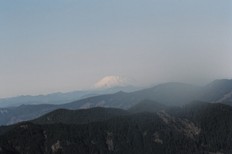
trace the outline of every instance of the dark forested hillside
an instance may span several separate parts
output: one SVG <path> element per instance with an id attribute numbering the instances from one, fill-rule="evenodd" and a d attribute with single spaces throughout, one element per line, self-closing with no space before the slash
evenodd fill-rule
<path id="1" fill-rule="evenodd" d="M 144 100 L 139 103 L 128 109 L 129 112 L 132 113 L 150 112 L 152 113 L 160 111 L 166 108 L 168 108 L 164 105 L 151 100 Z"/>
<path id="2" fill-rule="evenodd" d="M 115 109 L 106 109 L 98 108 L 89 110 L 89 116 L 87 110 L 74 111 L 64 110 L 58 110 L 36 120 L 31 122 L 26 122 L 6 127 L 0 127 L 1 134 L 0 139 L 0 153 L 5 154 L 12 153 L 57 154 L 55 153 L 74 154 L 127 154 L 151 154 L 155 153 L 162 154 L 210 154 L 220 153 L 227 154 L 232 154 L 232 107 L 221 104 L 212 104 L 200 102 L 195 102 L 182 108 L 167 108 L 157 111 L 148 109 L 147 111 L 144 109 L 139 113 L 134 114 L 133 112 Z M 51 122 L 46 120 L 49 116 L 53 124 L 45 124 Z M 72 120 L 67 123 L 66 120 Z M 95 113 L 99 115 L 95 117 Z"/>
<path id="3" fill-rule="evenodd" d="M 75 110 L 59 109 L 34 120 L 33 121 L 34 123 L 41 124 L 52 124 L 56 123 L 73 124 L 83 124 L 98 121 L 102 121 L 107 120 L 113 117 L 126 115 L 129 114 L 126 110 L 110 108 L 106 108 L 96 107 L 98 108 L 85 109 Z"/>
<path id="4" fill-rule="evenodd" d="M 7 125 L 17 123 L 17 122 L 30 120 L 38 117 L 42 115 L 52 111 L 53 110 L 57 109 L 57 106 L 53 105 L 39 104 L 41 105 L 22 105 L 18 107 L 16 107 L 4 108 L 0 109 L 0 125 Z"/>

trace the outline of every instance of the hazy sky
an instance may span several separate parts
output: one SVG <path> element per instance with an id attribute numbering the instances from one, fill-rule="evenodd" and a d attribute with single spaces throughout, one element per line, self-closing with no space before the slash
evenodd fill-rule
<path id="1" fill-rule="evenodd" d="M 58 91 L 65 91 L 89 88 L 93 86 L 96 81 L 105 76 L 110 75 L 117 75 L 131 78 L 136 81 L 135 85 L 145 85 L 158 83 L 167 81 L 196 80 L 210 80 L 218 78 L 232 78 L 232 0 L 2 0 L 0 3 L 0 97 L 5 97 L 24 94 L 37 94 Z"/>

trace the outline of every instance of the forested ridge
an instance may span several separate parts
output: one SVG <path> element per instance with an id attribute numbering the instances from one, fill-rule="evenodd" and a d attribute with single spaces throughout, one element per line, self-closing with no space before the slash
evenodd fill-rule
<path id="1" fill-rule="evenodd" d="M 212 104 L 200 102 L 195 102 L 180 108 L 167 108 L 152 112 L 142 112 L 138 113 L 117 109 L 108 109 L 115 112 L 111 117 L 104 116 L 103 118 L 96 117 L 96 113 L 102 112 L 106 113 L 107 109 L 101 108 L 82 110 L 70 111 L 58 110 L 41 117 L 42 118 L 58 115 L 61 117 L 57 112 L 69 114 L 68 112 L 72 112 L 71 116 L 88 113 L 88 110 L 92 110 L 84 123 L 82 119 L 76 121 L 66 122 L 68 116 L 56 122 L 49 123 L 39 119 L 29 122 L 25 122 L 6 127 L 1 127 L 0 132 L 0 153 L 5 154 L 15 153 L 24 154 L 28 153 L 41 154 L 59 153 L 70 154 L 108 154 L 151 154 L 155 153 L 162 154 L 190 154 L 221 153 L 228 154 L 232 153 L 232 107 L 221 104 Z M 88 118 L 96 118 L 95 120 L 89 122 Z M 146 103 L 150 107 L 152 102 Z M 133 111 L 136 110 L 134 106 Z"/>

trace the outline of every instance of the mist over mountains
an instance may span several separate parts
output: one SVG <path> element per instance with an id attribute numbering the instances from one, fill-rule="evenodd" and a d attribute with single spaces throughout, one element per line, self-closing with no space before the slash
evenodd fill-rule
<path id="1" fill-rule="evenodd" d="M 0 154 L 22 154 L 26 153 L 45 154 L 87 154 L 91 153 L 102 154 L 150 154 L 155 153 L 166 154 L 170 153 L 175 154 L 230 154 L 232 151 L 232 102 L 231 98 L 232 88 L 232 80 L 216 80 L 205 86 L 201 87 L 183 83 L 174 82 L 162 84 L 149 88 L 132 92 L 127 92 L 119 91 L 115 93 L 92 96 L 68 103 L 56 105 L 52 104 L 21 105 L 17 107 L 0 108 L 0 124 L 6 126 L 0 126 Z"/>
<path id="2" fill-rule="evenodd" d="M 104 87 L 87 90 L 82 90 L 69 92 L 63 93 L 61 92 L 53 93 L 45 95 L 36 95 L 38 96 L 26 95 L 13 97 L 5 98 L 0 99 L 0 107 L 16 107 L 22 105 L 27 105 L 46 104 L 57 104 L 55 105 L 67 103 L 78 100 L 86 98 L 103 94 L 108 94 L 115 93 L 119 91 L 123 91 L 128 92 L 134 91 L 139 89 L 138 87 L 130 86 L 129 85 L 121 86 L 113 85 L 115 86 L 109 87 Z"/>
<path id="3" fill-rule="evenodd" d="M 198 100 L 214 103 L 217 102 L 221 102 L 228 105 L 232 105 L 231 92 L 232 94 L 232 80 L 226 80 L 217 80 L 204 87 L 200 87 L 182 83 L 168 83 L 162 84 L 149 88 L 132 92 L 125 92 L 121 91 L 111 94 L 106 94 L 84 98 L 76 101 L 72 101 L 64 104 L 58 104 L 58 105 L 42 103 L 42 104 L 38 103 L 37 105 L 23 105 L 16 107 L 12 107 L 0 108 L 0 124 L 3 125 L 16 123 L 21 121 L 30 120 L 52 111 L 56 109 L 81 109 L 97 107 L 111 107 L 116 108 L 127 109 L 139 103 L 144 100 L 152 100 L 157 102 L 163 105 L 170 106 L 181 106 L 189 103 L 193 101 Z"/>
<path id="4" fill-rule="evenodd" d="M 0 1 L 0 18 L 1 22 L 0 45 L 0 154 L 232 154 L 232 26 L 232 1 L 206 0 L 98 0 L 91 1 L 83 0 L 28 0 L 14 1 Z"/>

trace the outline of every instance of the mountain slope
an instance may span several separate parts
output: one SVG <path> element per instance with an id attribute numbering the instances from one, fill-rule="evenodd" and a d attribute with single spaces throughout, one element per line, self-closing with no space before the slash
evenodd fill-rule
<path id="1" fill-rule="evenodd" d="M 91 97 L 75 101 L 70 103 L 58 105 L 40 105 L 36 106 L 30 105 L 26 105 L 18 107 L 8 108 L 0 108 L 0 125 L 12 124 L 21 121 L 30 120 L 40 116 L 54 110 L 63 108 L 64 109 L 80 109 L 96 107 L 109 107 L 125 109 L 131 108 L 133 106 L 144 100 L 151 100 L 167 106 L 171 106 L 176 105 L 180 106 L 185 104 L 194 100 L 201 100 L 209 102 L 217 102 L 220 100 L 224 100 L 225 104 L 232 105 L 229 95 L 232 91 L 232 87 L 230 85 L 232 80 L 218 80 L 213 82 L 204 88 L 200 87 L 196 87 L 188 84 L 178 83 L 169 83 L 163 84 L 146 89 L 128 93 L 124 92 L 119 92 L 112 94 L 108 94 L 96 96 Z M 28 108 L 32 108 L 29 111 Z M 23 112 L 27 110 L 29 112 Z"/>
<path id="2" fill-rule="evenodd" d="M 74 91 L 70 92 L 62 93 L 61 92 L 44 95 L 40 95 L 34 96 L 29 95 L 14 97 L 8 98 L 4 98 L 0 99 L 0 106 L 1 108 L 12 107 L 16 107 L 22 105 L 28 105 L 47 104 L 57 104 L 55 105 L 63 104 L 78 100 L 86 98 L 104 94 L 110 94 L 115 93 L 119 91 L 122 91 L 129 92 L 137 90 L 138 88 L 131 86 L 119 86 L 115 87 L 111 87 L 103 89 L 94 89 L 83 91 Z"/>
<path id="3" fill-rule="evenodd" d="M 203 100 L 211 102 L 232 102 L 232 80 L 224 79 L 220 80 L 216 80 L 212 82 L 205 87 L 204 86 Z"/>
<path id="4" fill-rule="evenodd" d="M 0 125 L 7 125 L 15 123 L 22 121 L 25 121 L 33 119 L 47 113 L 56 109 L 57 109 L 58 106 L 52 105 L 40 104 L 42 105 L 22 105 L 18 107 L 4 108 L 0 109 Z"/>
<path id="5" fill-rule="evenodd" d="M 129 112 L 131 113 L 135 113 L 148 112 L 153 113 L 163 110 L 167 108 L 166 106 L 158 103 L 154 101 L 148 100 L 144 100 L 139 103 L 128 109 Z"/>
<path id="6" fill-rule="evenodd" d="M 127 111 L 119 109 L 107 108 L 102 108 L 98 107 L 96 108 L 89 109 L 73 110 L 59 109 L 49 113 L 32 121 L 33 123 L 42 124 L 52 124 L 56 123 L 73 124 L 83 124 L 98 121 L 102 121 L 107 120 L 114 117 L 119 116 L 127 115 L 129 114 Z"/>
<path id="7" fill-rule="evenodd" d="M 140 113 L 147 112 L 154 113 L 165 109 L 166 107 L 165 106 L 150 100 L 144 100 L 131 108 L 127 110 L 118 109 L 114 108 L 108 108 L 98 107 L 87 109 L 70 110 L 64 109 L 60 109 L 53 111 L 34 120 L 31 122 L 38 124 L 52 124 L 56 123 L 73 124 L 83 124 L 98 121 L 102 121 L 107 120 L 111 118 L 119 116 L 123 116 L 136 113 Z"/>
<path id="8" fill-rule="evenodd" d="M 232 144 L 232 123 L 231 119 L 232 115 L 232 107 L 221 104 L 217 104 L 199 103 L 201 102 L 191 104 L 178 110 L 165 110 L 154 113 L 142 113 L 113 117 L 107 120 L 93 122 L 85 124 L 46 124 L 40 125 L 27 122 L 15 125 L 0 136 L 0 145 L 1 149 L 0 153 L 31 153 L 40 154 L 57 153 L 72 154 L 76 153 L 85 154 L 93 153 L 106 154 L 148 154 L 157 153 L 164 154 L 168 153 L 177 154 L 192 154 L 219 153 L 230 154 L 232 151 L 231 142 Z"/>
<path id="9" fill-rule="evenodd" d="M 127 109 L 140 102 L 140 101 L 147 100 L 153 100 L 166 105 L 181 105 L 191 101 L 196 98 L 197 88 L 193 86 L 188 84 L 178 83 L 165 83 L 167 84 L 162 84 L 154 87 L 130 93 L 120 92 L 113 94 L 108 95 L 104 95 L 88 98 L 70 103 L 64 105 L 65 108 L 68 107 L 74 106 L 76 108 L 85 108 L 101 106 L 108 107 L 113 107 Z"/>

